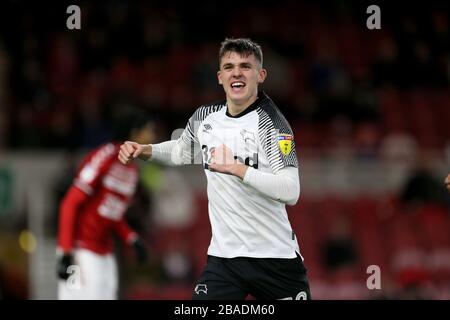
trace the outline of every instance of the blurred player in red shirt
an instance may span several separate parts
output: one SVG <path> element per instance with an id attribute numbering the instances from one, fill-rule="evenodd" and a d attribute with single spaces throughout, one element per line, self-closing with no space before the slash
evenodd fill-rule
<path id="1" fill-rule="evenodd" d="M 118 289 L 118 277 L 117 264 L 113 253 L 114 249 L 113 235 L 117 235 L 122 241 L 135 249 L 139 262 L 145 262 L 147 254 L 145 247 L 138 234 L 129 227 L 124 216 L 135 193 L 138 181 L 138 167 L 121 164 L 117 159 L 120 143 L 111 142 L 102 145 L 91 152 L 84 158 L 71 186 L 61 202 L 59 216 L 57 273 L 60 280 L 58 284 L 58 299 L 117 299 Z M 149 117 L 140 113 L 133 112 L 121 118 L 120 129 L 122 138 L 137 141 L 146 145 L 154 140 L 154 126 Z"/>

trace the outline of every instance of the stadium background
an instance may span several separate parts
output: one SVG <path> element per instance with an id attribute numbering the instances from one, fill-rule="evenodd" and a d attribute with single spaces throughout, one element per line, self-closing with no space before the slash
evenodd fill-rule
<path id="1" fill-rule="evenodd" d="M 81 30 L 67 30 L 66 25 L 68 3 L 48 4 L 5 0 L 0 7 L 0 298 L 54 299 L 56 295 L 55 262 L 55 239 L 58 202 L 70 182 L 79 159 L 87 150 L 109 139 L 121 111 L 132 106 L 149 110 L 157 120 L 160 141 L 167 139 L 176 128 L 183 128 L 189 116 L 199 104 L 223 98 L 223 93 L 216 80 L 218 47 L 225 37 L 250 37 L 262 45 L 269 76 L 263 87 L 279 106 L 290 122 L 295 133 L 301 172 L 302 195 L 297 205 L 288 209 L 309 273 L 313 297 L 317 299 L 368 299 L 413 298 L 450 299 L 450 200 L 442 182 L 450 170 L 450 45 L 448 4 L 400 4 L 398 9 L 381 2 L 381 30 L 366 29 L 367 4 L 346 1 L 312 2 L 291 1 L 230 3 L 141 1 L 79 2 L 82 18 Z M 205 180 L 200 166 L 178 169 L 142 163 L 142 175 L 138 196 L 129 213 L 130 223 L 144 235 L 152 258 L 148 266 L 137 266 L 130 251 L 118 249 L 121 274 L 121 299 L 187 299 L 205 260 L 210 233 L 206 209 Z M 378 265 L 381 269 L 382 290 L 369 290 L 366 286 L 368 265 Z"/>

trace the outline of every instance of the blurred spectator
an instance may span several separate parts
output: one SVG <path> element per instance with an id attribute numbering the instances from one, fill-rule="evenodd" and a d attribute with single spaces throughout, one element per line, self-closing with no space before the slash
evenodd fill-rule
<path id="1" fill-rule="evenodd" d="M 279 81 L 279 79 L 293 79 L 293 69 L 285 57 L 280 55 L 274 50 L 269 47 L 265 51 L 264 56 L 264 60 L 267 61 L 267 69 L 271 71 L 271 76 L 264 84 L 264 90 L 266 90 L 273 93 L 273 95 L 277 96 L 279 100 L 284 102 L 289 101 L 293 98 L 292 95 L 296 89 L 295 86 L 295 82 L 291 82 Z"/>
<path id="2" fill-rule="evenodd" d="M 366 122 L 358 125 L 356 129 L 354 144 L 355 155 L 359 159 L 377 159 L 380 139 L 380 135 L 378 130 L 378 126 L 372 122 Z"/>
<path id="3" fill-rule="evenodd" d="M 381 86 L 391 84 L 398 84 L 399 82 L 398 50 L 395 40 L 389 36 L 384 36 L 381 40 L 378 46 L 377 51 L 377 55 L 372 66 L 373 81 L 376 86 Z"/>
<path id="4" fill-rule="evenodd" d="M 7 132 L 8 134 L 7 126 L 7 122 L 5 113 L 3 109 L 3 108 L 0 107 L 0 150 L 4 149 L 5 147 L 6 141 L 5 143 Z M 0 103 L 1 105 L 1 101 Z"/>
<path id="5" fill-rule="evenodd" d="M 155 204 L 153 220 L 155 224 L 158 228 L 176 228 L 180 229 L 188 227 L 195 221 L 195 217 L 196 209 L 193 200 L 192 191 L 187 183 L 183 182 L 184 181 L 177 169 L 167 168 L 164 173 L 164 176 L 159 186 L 155 191 Z"/>
<path id="6" fill-rule="evenodd" d="M 4 269 L 0 262 L 0 300 L 24 300 L 28 298 L 28 289 L 26 281 L 22 276 L 22 275 L 17 272 L 12 268 L 8 270 Z"/>
<path id="7" fill-rule="evenodd" d="M 380 150 L 380 154 L 383 160 L 406 164 L 411 164 L 416 158 L 418 154 L 418 145 L 414 138 L 410 134 L 403 132 L 391 132 L 384 137 L 381 142 Z"/>
<path id="8" fill-rule="evenodd" d="M 168 284 L 181 284 L 190 285 L 194 282 L 196 278 L 195 271 L 195 266 L 193 260 L 186 250 L 184 250 L 180 247 L 178 248 L 174 247 L 164 252 L 161 258 L 161 269 L 162 279 L 163 283 Z"/>
<path id="9" fill-rule="evenodd" d="M 352 155 L 352 139 L 353 129 L 351 120 L 346 116 L 340 115 L 334 117 L 330 122 L 329 129 L 330 131 L 328 136 L 327 147 L 334 158 L 350 158 Z"/>
<path id="10" fill-rule="evenodd" d="M 450 175 L 449 173 L 445 179 L 445 184 L 449 192 L 450 192 Z"/>
<path id="11" fill-rule="evenodd" d="M 0 150 L 3 149 L 6 142 L 6 135 L 8 134 L 7 111 L 6 107 L 8 102 L 8 78 L 10 65 L 8 55 L 3 46 L 3 44 L 0 37 Z"/>
<path id="12" fill-rule="evenodd" d="M 106 118 L 98 97 L 91 95 L 86 95 L 80 100 L 79 113 L 80 120 L 78 131 L 79 129 L 79 139 L 80 147 L 91 149 L 111 139 L 113 134 L 113 130 L 110 123 L 106 122 Z"/>
<path id="13" fill-rule="evenodd" d="M 348 220 L 343 216 L 333 223 L 331 231 L 324 244 L 322 249 L 323 254 L 324 264 L 328 270 L 333 272 L 345 267 L 352 266 L 358 261 L 358 256 L 355 242 L 350 232 L 350 228 Z"/>
<path id="14" fill-rule="evenodd" d="M 399 287 L 398 289 L 397 296 L 398 299 L 409 300 L 428 300 L 432 298 L 431 293 L 427 285 L 430 281 L 429 277 L 427 273 L 424 269 L 418 268 L 408 268 L 403 270 L 398 274 L 397 279 Z"/>
<path id="15" fill-rule="evenodd" d="M 78 51 L 78 47 L 73 38 L 66 33 L 62 33 L 50 37 L 50 44 L 48 50 L 45 72 L 46 82 L 50 91 L 56 95 L 68 96 L 71 92 L 79 75 L 80 70 L 79 65 L 80 65 Z"/>
<path id="16" fill-rule="evenodd" d="M 440 180 L 436 178 L 431 170 L 422 164 L 421 164 L 412 171 L 404 185 L 401 194 L 401 199 L 407 204 L 416 206 L 424 204 L 435 203 L 446 204 L 447 196 Z"/>
<path id="17" fill-rule="evenodd" d="M 4 224 L 0 224 L 0 299 L 12 299 L 23 300 L 29 298 L 30 285 L 28 277 L 28 255 L 19 244 L 17 240 L 18 234 L 17 230 L 23 229 L 20 222 L 19 227 L 10 225 L 6 228 Z M 10 230 L 12 226 L 14 230 Z"/>

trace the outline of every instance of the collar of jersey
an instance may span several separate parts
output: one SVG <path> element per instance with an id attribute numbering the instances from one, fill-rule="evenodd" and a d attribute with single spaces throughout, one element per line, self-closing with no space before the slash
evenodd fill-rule
<path id="1" fill-rule="evenodd" d="M 232 118 L 239 118 L 255 110 L 260 106 L 262 101 L 268 98 L 264 91 L 258 93 L 258 98 L 249 106 L 243 111 L 238 114 L 233 116 L 233 115 L 230 114 L 227 106 L 226 112 L 226 116 Z"/>

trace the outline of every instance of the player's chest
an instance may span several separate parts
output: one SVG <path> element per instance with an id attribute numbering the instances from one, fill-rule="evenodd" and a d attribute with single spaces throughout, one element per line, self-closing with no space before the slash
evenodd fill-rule
<path id="1" fill-rule="evenodd" d="M 234 158 L 247 165 L 252 166 L 256 169 L 258 168 L 258 155 L 260 148 L 258 133 L 257 119 L 248 116 L 246 119 L 219 119 L 215 118 L 202 122 L 197 132 L 197 135 L 202 152 L 203 163 L 206 169 L 211 160 L 212 152 L 223 144 L 232 151 Z"/>
<path id="2" fill-rule="evenodd" d="M 223 116 L 204 120 L 200 125 L 197 132 L 198 139 L 201 146 L 205 145 L 209 147 L 217 147 L 223 144 L 230 148 L 232 150 L 237 153 L 248 151 L 252 151 L 256 152 L 259 143 L 258 134 L 258 122 L 257 117 L 246 117 L 245 119 L 237 118 L 228 118 Z"/>

